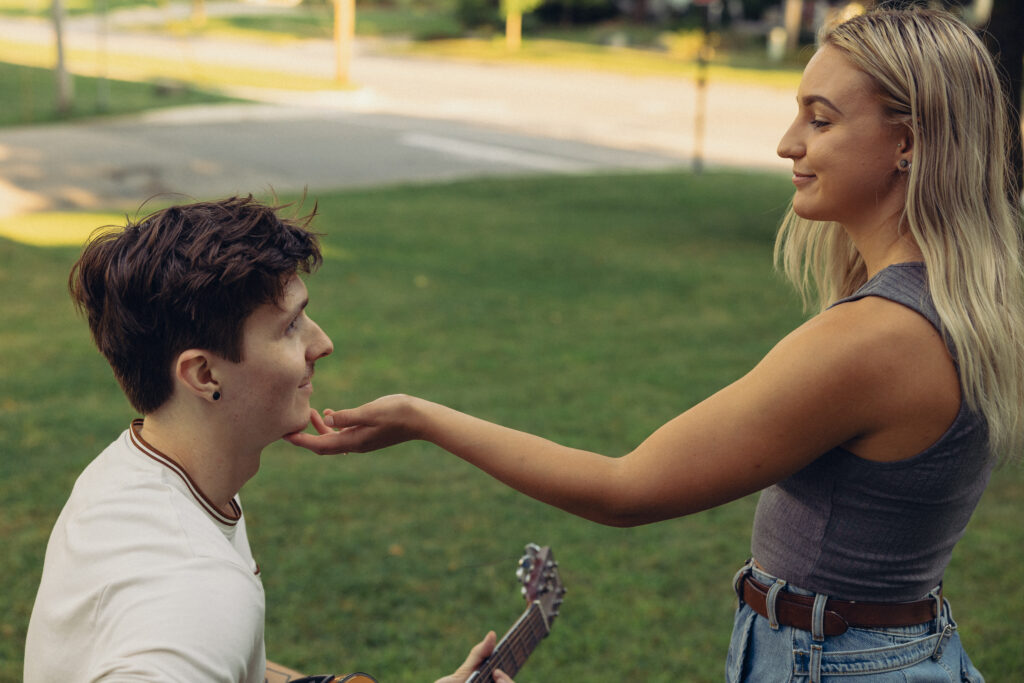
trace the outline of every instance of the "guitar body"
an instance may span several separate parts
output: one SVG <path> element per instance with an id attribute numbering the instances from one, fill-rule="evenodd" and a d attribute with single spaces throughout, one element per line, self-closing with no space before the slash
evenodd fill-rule
<path id="1" fill-rule="evenodd" d="M 494 670 L 500 669 L 510 676 L 515 676 L 540 641 L 548 635 L 565 593 L 550 548 L 529 544 L 526 548 L 526 555 L 520 560 L 517 571 L 528 606 L 526 610 L 497 644 L 493 652 L 468 679 L 466 683 L 492 683 Z"/>
<path id="2" fill-rule="evenodd" d="M 343 675 L 322 675 L 304 676 L 296 672 L 277 666 L 273 669 L 269 668 L 265 683 L 378 683 L 376 679 L 365 673 L 359 672 Z"/>

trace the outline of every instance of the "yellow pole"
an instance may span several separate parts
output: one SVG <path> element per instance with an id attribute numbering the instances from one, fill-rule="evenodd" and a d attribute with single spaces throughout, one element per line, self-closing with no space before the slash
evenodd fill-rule
<path id="1" fill-rule="evenodd" d="M 522 23 L 522 12 L 510 10 L 506 17 L 506 46 L 509 51 L 518 51 L 521 45 Z"/>
<path id="2" fill-rule="evenodd" d="M 336 51 L 336 79 L 339 84 L 346 84 L 350 82 L 350 66 L 355 34 L 355 0 L 334 0 L 334 36 Z"/>

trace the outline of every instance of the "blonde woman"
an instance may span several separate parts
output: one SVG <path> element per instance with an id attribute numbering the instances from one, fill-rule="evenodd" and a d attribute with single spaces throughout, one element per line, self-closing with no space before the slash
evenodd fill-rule
<path id="1" fill-rule="evenodd" d="M 292 434 L 292 442 L 322 453 L 372 450 L 410 439 L 431 441 L 530 496 L 604 525 L 629 526 L 695 513 L 762 489 L 752 534 L 752 558 L 735 577 L 740 602 L 727 663 L 728 681 L 822 681 L 842 673 L 844 680 L 983 680 L 963 651 L 941 584 L 952 551 L 983 492 L 998 456 L 1019 452 L 1024 404 L 1024 307 L 1017 219 L 1006 178 L 1005 150 L 1011 142 L 998 80 L 989 55 L 970 29 L 945 12 L 882 10 L 852 19 L 827 31 L 804 73 L 797 95 L 798 115 L 779 143 L 778 154 L 792 161 L 795 195 L 777 241 L 777 259 L 805 296 L 819 301 L 821 311 L 778 343 L 750 373 L 667 423 L 623 457 L 609 457 L 562 446 L 413 397 L 390 395 L 356 409 L 311 414 L 318 434 Z"/>

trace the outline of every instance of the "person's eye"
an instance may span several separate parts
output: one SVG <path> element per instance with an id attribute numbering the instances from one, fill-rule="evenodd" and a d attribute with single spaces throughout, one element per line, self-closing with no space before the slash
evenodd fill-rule
<path id="1" fill-rule="evenodd" d="M 810 121 L 810 125 L 815 128 L 820 129 L 830 125 L 830 122 L 819 118 L 815 118 Z"/>
<path id="2" fill-rule="evenodd" d="M 298 316 L 292 320 L 289 324 L 286 330 L 288 333 L 295 331 L 298 327 L 301 316 Z"/>

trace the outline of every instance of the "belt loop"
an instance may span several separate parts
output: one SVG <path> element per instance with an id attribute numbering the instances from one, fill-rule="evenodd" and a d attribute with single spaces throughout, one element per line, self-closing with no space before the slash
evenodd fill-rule
<path id="1" fill-rule="evenodd" d="M 948 620 L 944 606 L 944 599 L 942 595 L 942 587 L 941 584 L 930 593 L 934 601 L 934 612 L 936 625 L 934 630 L 937 632 L 944 629 L 948 622 Z"/>
<path id="2" fill-rule="evenodd" d="M 942 656 L 942 652 L 947 639 L 951 637 L 955 629 L 952 625 L 947 623 L 943 628 L 937 639 L 936 646 L 931 656 L 932 659 L 936 661 L 940 660 Z"/>
<path id="3" fill-rule="evenodd" d="M 817 593 L 814 599 L 812 614 L 811 627 L 812 639 L 817 642 L 823 642 L 825 639 L 824 626 L 824 617 L 825 607 L 828 600 L 828 595 Z"/>
<path id="4" fill-rule="evenodd" d="M 744 580 L 751 572 L 754 560 L 750 557 L 746 562 L 735 574 L 733 578 L 733 587 L 739 599 L 741 607 L 743 603 L 743 589 L 742 585 Z"/>
<path id="5" fill-rule="evenodd" d="M 823 649 L 821 644 L 813 643 L 811 647 L 809 667 L 809 683 L 821 683 L 821 673 L 822 653 Z"/>
<path id="6" fill-rule="evenodd" d="M 766 610 L 768 613 L 769 623 L 772 630 L 779 630 L 780 626 L 778 621 L 776 609 L 776 600 L 779 593 L 786 585 L 786 581 L 782 579 L 776 579 L 775 583 L 772 585 L 767 594 L 766 601 Z"/>

